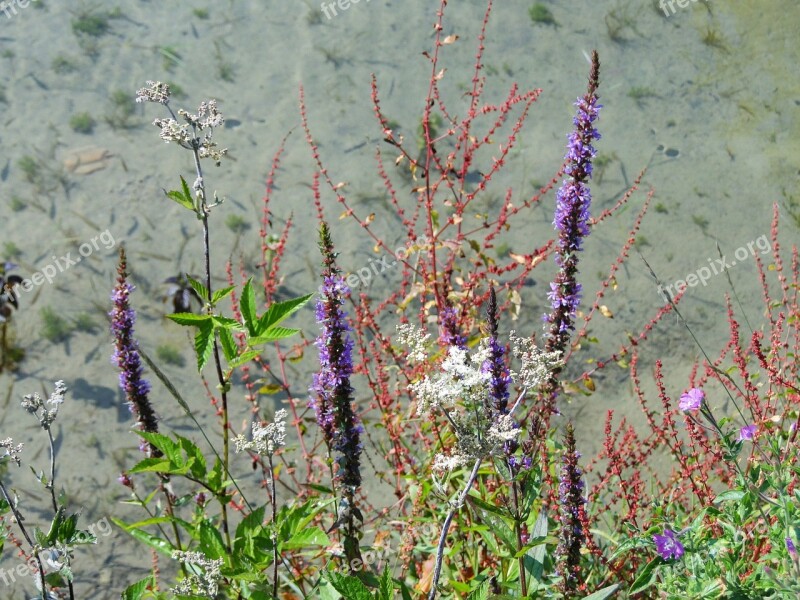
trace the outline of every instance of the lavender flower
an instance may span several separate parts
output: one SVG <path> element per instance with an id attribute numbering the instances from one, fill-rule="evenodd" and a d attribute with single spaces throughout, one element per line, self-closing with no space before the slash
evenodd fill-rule
<path id="1" fill-rule="evenodd" d="M 543 318 L 550 326 L 547 351 L 563 351 L 568 344 L 570 331 L 574 329 L 574 320 L 581 295 L 581 286 L 576 280 L 578 261 L 578 253 L 582 248 L 582 239 L 590 233 L 588 225 L 591 196 L 587 183 L 592 173 L 592 158 L 597 154 L 591 142 L 601 137 L 593 125 L 600 108 L 596 91 L 599 84 L 599 61 L 597 53 L 592 53 L 592 66 L 587 94 L 576 101 L 577 113 L 574 119 L 575 130 L 570 134 L 566 159 L 567 163 L 565 171 L 568 176 L 557 193 L 557 202 L 554 225 L 559 234 L 557 245 L 556 262 L 560 270 L 551 285 L 549 296 L 552 311 Z"/>
<path id="2" fill-rule="evenodd" d="M 664 529 L 664 535 L 653 535 L 653 539 L 658 553 L 663 560 L 679 559 L 684 555 L 684 548 L 678 539 L 676 533 L 669 529 Z"/>
<path id="3" fill-rule="evenodd" d="M 489 350 L 489 359 L 483 363 L 483 369 L 491 374 L 490 385 L 490 400 L 495 411 L 500 414 L 508 414 L 509 387 L 513 382 L 504 360 L 505 348 L 498 341 L 498 322 L 496 294 L 493 285 L 490 289 L 490 295 L 487 310 L 487 320 L 490 334 L 488 342 Z"/>
<path id="4" fill-rule="evenodd" d="M 754 437 L 758 427 L 754 424 L 745 426 L 740 429 L 739 434 L 737 441 L 753 441 Z"/>
<path id="5" fill-rule="evenodd" d="M 702 406 L 705 396 L 704 392 L 698 388 L 692 388 L 680 396 L 679 409 L 684 412 L 697 410 Z"/>
<path id="6" fill-rule="evenodd" d="M 458 323 L 458 315 L 456 309 L 450 306 L 446 306 L 439 312 L 439 343 L 443 346 L 448 348 L 454 346 L 465 350 L 467 339 L 460 330 Z"/>
<path id="7" fill-rule="evenodd" d="M 798 560 L 798 553 L 796 549 L 795 545 L 790 537 L 786 537 L 785 540 L 786 546 L 791 558 L 796 561 Z"/>
<path id="8" fill-rule="evenodd" d="M 320 246 L 323 257 L 323 283 L 316 309 L 316 319 L 322 330 L 316 341 L 319 352 L 320 370 L 314 377 L 311 391 L 315 397 L 312 404 L 326 444 L 335 454 L 336 472 L 335 476 L 341 491 L 339 526 L 343 526 L 345 533 L 345 550 L 349 560 L 358 555 L 357 529 L 353 518 L 361 516 L 354 499 L 361 483 L 360 460 L 362 449 L 360 436 L 363 431 L 358 417 L 353 408 L 353 389 L 349 381 L 353 371 L 352 356 L 353 343 L 349 335 L 351 330 L 341 306 L 349 292 L 335 264 L 335 253 L 327 224 L 323 222 L 320 228 Z"/>
<path id="9" fill-rule="evenodd" d="M 127 282 L 128 273 L 124 247 L 120 252 L 117 283 L 111 296 L 114 306 L 109 315 L 111 319 L 111 331 L 115 340 L 115 350 L 111 360 L 120 368 L 119 384 L 125 395 L 131 411 L 136 417 L 138 426 L 144 432 L 157 432 L 158 428 L 156 416 L 148 398 L 150 383 L 142 377 L 143 372 L 137 343 L 133 334 L 133 328 L 136 316 L 129 303 L 129 297 L 134 287 Z M 149 448 L 149 453 L 153 456 L 160 456 L 160 452 L 155 448 Z M 143 443 L 142 448 L 146 452 L 149 445 Z"/>
<path id="10" fill-rule="evenodd" d="M 557 573 L 560 579 L 560 587 L 563 594 L 569 598 L 580 586 L 580 569 L 581 549 L 585 541 L 582 520 L 585 502 L 583 493 L 584 487 L 581 470 L 578 466 L 579 453 L 576 449 L 576 443 L 572 424 L 568 423 L 566 427 L 565 444 L 559 488 L 560 521 L 559 532 L 559 544 L 557 548 Z"/>

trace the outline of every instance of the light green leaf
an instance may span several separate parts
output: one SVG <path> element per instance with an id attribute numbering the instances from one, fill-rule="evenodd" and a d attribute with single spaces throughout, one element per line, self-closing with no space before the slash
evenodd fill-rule
<path id="1" fill-rule="evenodd" d="M 326 574 L 330 582 L 336 590 L 349 600 L 373 600 L 372 596 L 369 590 L 360 580 L 355 577 L 334 572 L 330 572 Z"/>
<path id="2" fill-rule="evenodd" d="M 281 302 L 273 303 L 261 317 L 258 321 L 257 326 L 257 335 L 262 335 L 268 330 L 281 322 L 296 312 L 306 304 L 314 294 L 309 294 L 304 296 Z"/>
<path id="3" fill-rule="evenodd" d="M 201 322 L 209 321 L 212 319 L 211 315 L 204 314 L 184 313 L 174 313 L 166 315 L 169 319 L 181 325 L 190 326 L 199 326 Z"/>
<path id="4" fill-rule="evenodd" d="M 215 305 L 221 300 L 228 296 L 235 288 L 235 286 L 231 286 L 218 290 L 213 293 L 212 301 L 212 305 Z"/>
<path id="5" fill-rule="evenodd" d="M 197 355 L 198 372 L 202 370 L 210 358 L 213 350 L 214 334 L 214 326 L 212 321 L 209 320 L 198 323 L 198 331 L 195 337 L 195 348 Z"/>
<path id="6" fill-rule="evenodd" d="M 584 600 L 605 600 L 610 597 L 616 592 L 619 587 L 619 584 L 613 584 L 593 593 L 588 596 L 586 596 Z"/>
<path id="7" fill-rule="evenodd" d="M 251 278 L 245 284 L 240 302 L 240 309 L 245 325 L 250 336 L 256 336 L 257 332 L 256 300 Z"/>
<path id="8" fill-rule="evenodd" d="M 226 361 L 231 362 L 236 356 L 238 352 L 238 348 L 230 330 L 225 328 L 219 329 L 220 341 Z"/>
<path id="9" fill-rule="evenodd" d="M 186 274 L 186 278 L 189 283 L 198 295 L 203 301 L 208 302 L 209 300 L 209 295 L 207 287 L 201 282 Z"/>
<path id="10" fill-rule="evenodd" d="M 154 585 L 154 580 L 152 576 L 148 576 L 143 579 L 131 585 L 122 592 L 121 600 L 141 600 L 148 587 Z"/>
<path id="11" fill-rule="evenodd" d="M 630 595 L 641 592 L 651 586 L 655 581 L 657 573 L 656 568 L 664 562 L 660 557 L 656 557 L 647 564 L 633 583 L 629 591 Z"/>
<path id="12" fill-rule="evenodd" d="M 175 549 L 169 542 L 139 529 L 134 529 L 127 525 L 122 521 L 111 516 L 112 523 L 113 522 L 137 540 L 145 544 L 170 557 Z"/>

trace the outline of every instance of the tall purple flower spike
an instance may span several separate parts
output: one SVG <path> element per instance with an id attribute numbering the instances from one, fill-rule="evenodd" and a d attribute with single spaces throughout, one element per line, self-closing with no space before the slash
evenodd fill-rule
<path id="1" fill-rule="evenodd" d="M 143 432 L 158 432 L 157 418 L 148 398 L 150 383 L 143 376 L 143 369 L 133 329 L 136 318 L 135 311 L 130 307 L 129 297 L 134 287 L 128 283 L 127 263 L 124 249 L 120 249 L 117 283 L 112 293 L 113 308 L 109 314 L 111 321 L 111 329 L 115 342 L 115 350 L 111 359 L 119 369 L 119 385 L 124 392 L 131 411 L 136 417 L 138 425 Z M 143 451 L 149 451 L 152 456 L 161 455 L 158 450 L 145 443 L 141 445 Z"/>
<path id="2" fill-rule="evenodd" d="M 342 306 L 349 291 L 335 264 L 336 255 L 327 225 L 323 222 L 320 229 L 320 246 L 323 257 L 323 281 L 316 307 L 316 319 L 321 328 L 321 333 L 316 342 L 319 352 L 320 370 L 314 375 L 311 390 L 313 396 L 312 403 L 318 424 L 328 447 L 335 455 L 336 472 L 335 477 L 340 496 L 339 513 L 335 528 L 341 528 L 345 536 L 344 545 L 348 561 L 359 557 L 358 530 L 355 519 L 363 520 L 356 504 L 356 494 L 362 480 L 360 472 L 360 457 L 362 450 L 360 439 L 363 430 L 360 420 L 353 407 L 353 390 L 349 378 L 353 374 L 351 329 Z"/>
<path id="3" fill-rule="evenodd" d="M 583 237 L 588 236 L 591 198 L 588 182 L 592 173 L 592 158 L 597 154 L 591 143 L 601 137 L 594 126 L 600 107 L 596 90 L 599 84 L 599 61 L 597 53 L 592 53 L 592 66 L 587 94 L 575 102 L 577 112 L 573 121 L 576 129 L 568 136 L 565 172 L 567 176 L 557 194 L 557 203 L 555 212 L 554 225 L 558 233 L 556 260 L 559 270 L 548 295 L 552 311 L 543 318 L 550 326 L 547 351 L 565 350 L 569 341 L 570 331 L 574 330 L 574 320 L 581 296 L 581 286 L 576 280 L 578 260 L 578 252 L 582 250 Z"/>

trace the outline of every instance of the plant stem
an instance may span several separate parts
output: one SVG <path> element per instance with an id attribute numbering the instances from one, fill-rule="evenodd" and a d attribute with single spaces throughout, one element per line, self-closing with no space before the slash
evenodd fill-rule
<path id="1" fill-rule="evenodd" d="M 2 481 L 0 481 L 0 489 L 6 502 L 9 506 L 20 529 L 24 537 L 28 543 L 30 545 L 38 566 L 41 585 L 42 598 L 47 598 L 48 594 L 46 588 L 46 583 L 43 565 L 35 544 L 32 540 L 23 524 L 23 518 L 17 509 L 15 504 L 10 497 Z"/>
<path id="2" fill-rule="evenodd" d="M 431 589 L 428 596 L 428 600 L 433 600 L 436 596 L 436 590 L 441 571 L 446 540 L 450 525 L 456 513 L 465 502 L 475 480 L 476 480 L 481 463 L 481 459 L 476 459 L 469 478 L 464 488 L 455 503 L 451 503 L 451 508 L 447 515 L 443 524 L 437 549 L 437 553 L 434 573 L 431 585 Z"/>

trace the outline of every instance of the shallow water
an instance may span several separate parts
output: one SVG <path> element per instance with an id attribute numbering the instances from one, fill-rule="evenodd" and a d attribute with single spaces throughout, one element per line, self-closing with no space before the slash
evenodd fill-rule
<path id="1" fill-rule="evenodd" d="M 125 491 L 115 482 L 121 468 L 136 459 L 135 441 L 116 381 L 104 317 L 113 280 L 118 246 L 125 243 L 137 286 L 138 336 L 151 355 L 164 344 L 180 349 L 187 366 L 166 368 L 196 409 L 209 405 L 195 374 L 186 331 L 164 321 L 161 281 L 179 271 L 198 272 L 202 265 L 198 223 L 191 215 L 164 199 L 162 189 L 176 187 L 178 174 L 193 178 L 188 154 L 161 142 L 150 122 L 161 115 L 153 104 L 128 110 L 111 98 L 133 94 L 148 79 L 171 81 L 183 88 L 189 110 L 205 97 L 217 97 L 229 125 L 215 136 L 232 154 L 219 169 L 207 168 L 209 187 L 227 197 L 212 231 L 215 273 L 221 276 L 228 257 L 252 265 L 258 260 L 257 225 L 237 234 L 223 223 L 232 214 L 254 222 L 260 217 L 265 175 L 280 141 L 291 129 L 272 207 L 277 227 L 293 214 L 295 225 L 285 262 L 288 292 L 298 295 L 316 289 L 316 223 L 309 188 L 313 165 L 299 125 L 298 86 L 304 85 L 311 128 L 334 182 L 343 181 L 356 204 L 376 203 L 376 228 L 396 231 L 396 218 L 387 213 L 373 155 L 381 136 L 370 103 L 370 73 L 378 78 L 383 109 L 413 139 L 421 113 L 430 70 L 421 52 L 429 47 L 438 2 L 363 0 L 328 18 L 316 3 L 241 0 L 219 3 L 114 2 L 102 9 L 120 8 L 105 34 L 80 43 L 72 28 L 80 10 L 41 0 L 0 14 L 1 145 L 0 174 L 3 257 L 19 264 L 19 274 L 58 269 L 52 280 L 22 297 L 13 330 L 28 354 L 17 372 L 0 374 L 0 438 L 10 435 L 27 444 L 26 456 L 42 469 L 44 441 L 17 405 L 21 394 L 50 391 L 53 380 L 64 379 L 71 390 L 60 419 L 59 478 L 90 524 L 117 513 Z M 798 219 L 800 162 L 800 64 L 796 41 L 800 10 L 792 0 L 754 4 L 741 0 L 696 1 L 666 17 L 652 1 L 579 2 L 550 4 L 557 25 L 531 24 L 527 2 L 498 2 L 487 29 L 487 98 L 499 103 L 512 82 L 545 90 L 531 113 L 505 177 L 496 181 L 498 195 L 511 185 L 516 199 L 529 196 L 559 168 L 572 118 L 572 100 L 585 91 L 588 52 L 597 47 L 602 61 L 599 151 L 608 164 L 592 188 L 597 210 L 611 206 L 645 166 L 649 171 L 629 208 L 594 231 L 582 258 L 584 286 L 591 299 L 597 276 L 617 254 L 650 187 L 656 191 L 637 246 L 665 283 L 685 278 L 717 258 L 717 242 L 728 257 L 751 242 L 751 251 L 728 272 L 752 320 L 761 315 L 753 254 L 761 254 L 757 241 L 769 233 L 772 202 L 781 205 L 783 243 L 797 239 Z M 139 574 L 141 552 L 116 530 L 77 558 L 77 587 L 91 598 L 110 598 Z M 662 301 L 645 267 L 634 254 L 618 279 L 619 290 L 606 300 L 616 319 L 595 325 L 610 351 L 622 332 L 639 330 Z M 563 412 L 575 416 L 589 456 L 600 444 L 602 416 L 609 407 L 636 420 L 638 408 L 630 400 L 626 370 L 607 371 L 593 397 L 575 399 Z M 726 340 L 723 297 L 730 283 L 719 274 L 690 290 L 682 311 L 713 352 Z M 444 60 L 455 91 L 469 82 L 483 2 L 450 2 L 448 24 L 460 41 L 446 48 Z M 665 357 L 677 395 L 686 385 L 685 376 L 699 352 L 673 319 L 658 329 L 643 357 Z M 343 268 L 355 271 L 375 258 L 370 240 L 352 222 L 336 220 L 340 211 L 329 192 L 324 199 Z M 550 237 L 552 194 L 505 241 L 511 251 L 528 252 L 531 240 Z M 506 327 L 538 329 L 552 265 L 533 273 L 537 284 L 524 289 L 522 320 Z M 70 321 L 82 317 L 83 330 L 56 344 L 47 341 L 40 311 L 47 306 Z M 167 398 L 159 409 L 168 426 L 187 427 L 179 411 Z M 69 119 L 86 112 L 97 122 L 90 134 L 74 132 Z M 390 272 L 368 289 L 377 299 L 398 280 Z M 21 471 L 13 480 L 18 489 L 39 493 Z M 97 242 L 80 262 L 66 266 L 65 254 L 77 258 L 94 237 Z M 17 562 L 7 547 L 0 564 L 8 570 Z M 193 10 L 208 9 L 208 18 L 199 18 Z"/>

